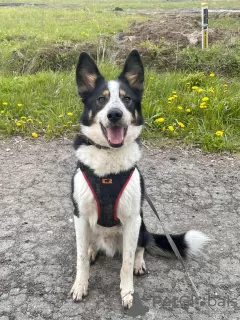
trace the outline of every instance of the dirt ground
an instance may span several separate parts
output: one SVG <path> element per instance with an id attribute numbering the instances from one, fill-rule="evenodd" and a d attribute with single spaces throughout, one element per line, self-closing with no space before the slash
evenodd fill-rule
<path id="1" fill-rule="evenodd" d="M 73 303 L 68 295 L 74 279 L 76 254 L 72 209 L 70 198 L 70 179 L 75 166 L 75 156 L 69 140 L 61 140 L 48 142 L 23 140 L 18 137 L 7 142 L 0 142 L 0 226 L 0 316 L 0 320 L 57 319 L 61 320 L 82 319 L 129 319 L 208 320 L 233 320 L 240 319 L 240 230 L 239 216 L 240 212 L 240 156 L 205 154 L 199 150 L 169 149 L 144 149 L 141 165 L 146 181 L 147 190 L 160 213 L 169 232 L 180 232 L 192 229 L 202 230 L 213 239 L 205 251 L 205 256 L 187 261 L 187 267 L 202 297 L 198 300 L 194 297 L 181 265 L 178 261 L 164 258 L 159 259 L 146 255 L 146 261 L 149 273 L 142 277 L 134 277 L 136 291 L 133 309 L 127 313 L 122 310 L 119 291 L 119 275 L 121 264 L 121 257 L 109 258 L 101 255 L 96 263 L 91 268 L 90 275 L 89 296 L 81 303 Z M 145 204 L 145 221 L 150 230 L 162 233 L 161 226 Z"/>
<path id="2" fill-rule="evenodd" d="M 168 42 L 175 46 L 177 45 L 179 49 L 184 48 L 190 45 L 200 45 L 202 36 L 201 27 L 201 16 L 193 12 L 180 11 L 179 13 L 169 11 L 159 14 L 155 19 L 152 11 L 151 20 L 144 22 L 133 22 L 129 28 L 129 30 L 125 32 L 121 32 L 114 36 L 114 40 L 120 45 L 129 45 L 130 42 L 132 46 L 139 46 L 143 49 L 144 47 L 148 48 L 150 46 L 149 41 L 158 46 L 164 46 Z M 218 28 L 209 28 L 209 43 L 212 44 L 219 40 L 223 40 L 232 37 L 236 37 L 240 35 L 240 31 L 236 29 L 236 31 Z M 215 15 L 214 19 L 225 17 L 231 17 L 239 19 L 240 13 L 223 13 Z M 144 44 L 147 40 L 148 42 Z"/>

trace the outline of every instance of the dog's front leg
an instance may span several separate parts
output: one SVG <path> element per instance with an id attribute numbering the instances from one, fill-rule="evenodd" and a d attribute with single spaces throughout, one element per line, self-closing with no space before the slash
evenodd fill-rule
<path id="1" fill-rule="evenodd" d="M 122 303 L 123 307 L 128 309 L 132 307 L 134 289 L 133 286 L 133 273 L 135 254 L 139 235 L 139 231 L 141 222 L 141 218 L 140 215 L 134 218 L 128 218 L 125 222 L 123 226 L 123 262 L 120 275 L 121 280 L 120 284 Z"/>
<path id="2" fill-rule="evenodd" d="M 76 278 L 73 286 L 71 290 L 71 293 L 74 301 L 79 301 L 88 294 L 89 265 L 88 250 L 89 244 L 89 223 L 85 220 L 83 216 L 78 217 L 74 216 L 75 228 L 76 233 L 77 255 L 77 265 Z"/>

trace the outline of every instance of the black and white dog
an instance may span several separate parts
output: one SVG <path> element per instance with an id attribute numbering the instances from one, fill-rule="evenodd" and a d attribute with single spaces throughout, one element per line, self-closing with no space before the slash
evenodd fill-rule
<path id="1" fill-rule="evenodd" d="M 143 126 L 143 118 L 141 108 L 144 78 L 144 69 L 138 51 L 133 50 L 127 58 L 122 72 L 117 80 L 106 81 L 99 71 L 97 66 L 87 53 L 81 53 L 77 66 L 76 77 L 78 91 L 83 101 L 84 107 L 81 117 L 81 128 L 80 133 L 75 142 L 75 146 L 78 164 L 72 180 L 72 197 L 75 209 L 74 213 L 77 247 L 77 270 L 75 282 L 71 291 L 74 300 L 79 301 L 88 294 L 88 283 L 90 262 L 94 261 L 99 250 L 105 251 L 108 256 L 112 256 L 117 252 L 122 253 L 122 266 L 120 274 L 120 284 L 122 303 L 125 308 L 131 308 L 133 299 L 133 273 L 140 276 L 146 272 L 146 267 L 144 259 L 144 249 L 164 255 L 172 255 L 172 250 L 165 236 L 153 234 L 147 231 L 143 218 L 142 205 L 144 198 L 144 187 L 142 175 L 136 165 L 141 155 L 141 150 L 138 138 Z M 180 235 L 173 235 L 172 237 L 182 256 L 185 257 L 190 254 L 199 254 L 204 244 L 208 241 L 208 237 L 199 231 L 192 230 Z"/>

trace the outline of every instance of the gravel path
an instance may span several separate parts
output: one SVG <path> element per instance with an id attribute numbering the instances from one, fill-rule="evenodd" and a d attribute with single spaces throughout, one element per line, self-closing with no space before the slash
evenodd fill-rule
<path id="1" fill-rule="evenodd" d="M 191 288 L 178 261 L 163 258 L 159 259 L 146 255 L 146 262 L 150 273 L 142 277 L 135 277 L 135 303 L 131 312 L 126 313 L 121 308 L 119 288 L 120 257 L 110 258 L 100 256 L 96 264 L 91 267 L 89 291 L 89 295 L 83 303 L 73 303 L 68 295 L 74 279 L 76 250 L 70 193 L 70 178 L 75 166 L 75 157 L 69 140 L 50 141 L 28 141 L 17 138 L 0 144 L 0 320 L 57 319 L 132 319 L 138 315 L 138 319 L 217 320 L 240 320 L 240 256 L 239 248 L 240 240 L 240 155 L 231 156 L 205 154 L 198 150 L 166 149 L 144 150 L 141 166 L 145 177 L 148 191 L 162 216 L 168 230 L 172 232 L 181 232 L 192 228 L 204 231 L 213 239 L 206 251 L 206 256 L 187 262 L 187 267 L 199 290 L 202 297 L 198 300 L 192 296 Z M 161 232 L 161 227 L 146 205 L 145 220 L 150 230 Z"/>

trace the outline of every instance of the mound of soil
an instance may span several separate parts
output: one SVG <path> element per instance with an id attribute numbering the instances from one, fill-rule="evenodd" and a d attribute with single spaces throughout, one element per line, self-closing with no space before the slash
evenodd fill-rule
<path id="1" fill-rule="evenodd" d="M 121 32 L 114 36 L 114 41 L 118 43 L 119 45 L 123 45 L 130 42 L 134 45 L 140 45 L 147 41 L 150 41 L 156 45 L 164 41 L 170 42 L 176 44 L 179 48 L 183 48 L 189 45 L 196 45 L 201 43 L 201 23 L 199 15 L 192 15 L 188 16 L 183 14 L 175 15 L 177 14 L 167 14 L 169 15 L 164 15 L 157 20 L 150 20 L 146 22 L 134 23 L 132 24 L 127 32 Z M 209 42 L 212 43 L 218 40 L 223 39 L 226 35 L 226 31 L 222 30 L 213 29 L 209 29 Z"/>

